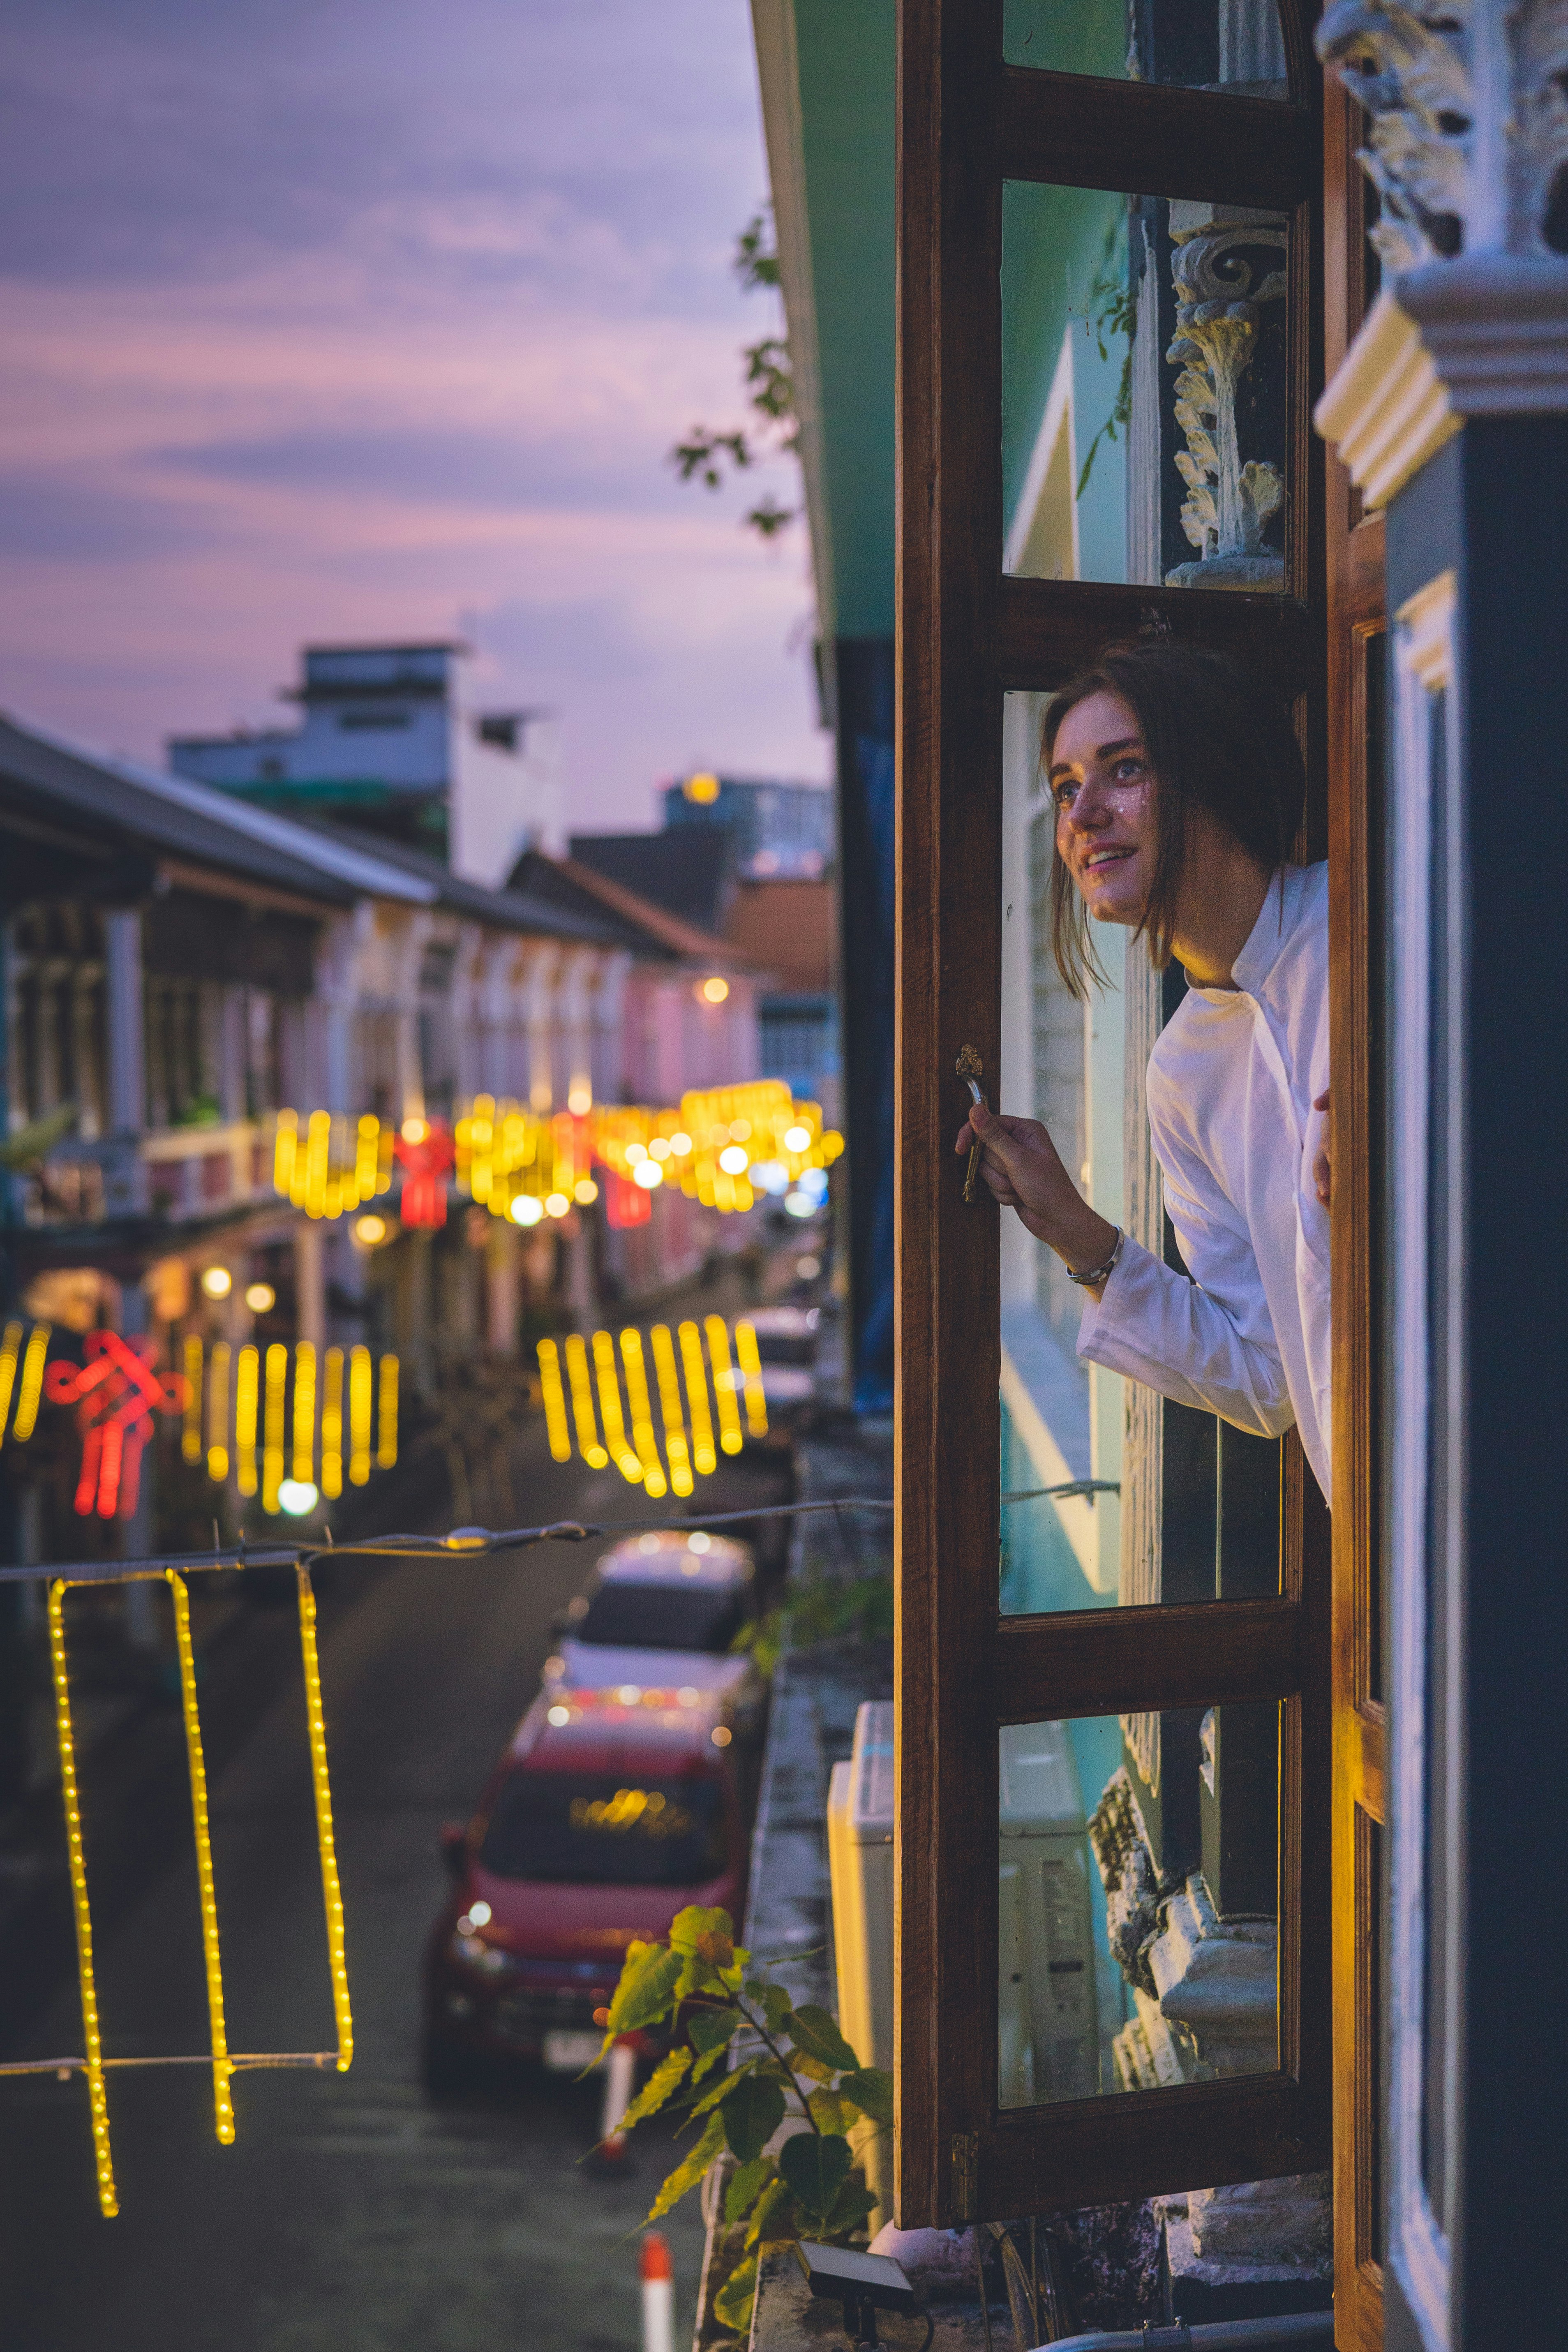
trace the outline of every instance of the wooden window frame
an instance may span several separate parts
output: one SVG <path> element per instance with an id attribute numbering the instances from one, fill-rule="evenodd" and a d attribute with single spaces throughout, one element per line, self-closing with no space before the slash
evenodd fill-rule
<path id="1" fill-rule="evenodd" d="M 1381 2044 L 1384 2016 L 1384 1872 L 1375 1859 L 1386 1845 L 1387 1706 L 1378 1684 L 1377 1633 L 1383 1607 L 1380 1509 L 1383 1174 L 1383 779 L 1368 772 L 1368 658 L 1371 641 L 1385 632 L 1384 515 L 1365 512 L 1348 474 L 1330 451 L 1324 478 L 1329 740 L 1328 811 L 1331 965 L 1331 1039 L 1336 1151 L 1331 1224 L 1334 1486 L 1331 1662 L 1335 2255 L 1336 2339 L 1342 2352 L 1377 2352 L 1383 2341 Z M 1366 183 L 1354 155 L 1363 126 L 1337 76 L 1324 89 L 1324 293 L 1326 373 L 1333 376 L 1365 313 Z M 1385 721 L 1394 683 L 1384 673 Z"/>
<path id="2" fill-rule="evenodd" d="M 897 2210 L 902 2226 L 933 2225 L 1319 2168 L 1330 2147 L 1328 1528 L 1297 1440 L 1287 1441 L 1279 1597 L 1005 1620 L 996 1613 L 998 1251 L 991 1204 L 963 1205 L 951 1143 L 963 1107 L 953 1062 L 967 1043 L 995 1068 L 999 1032 L 1002 695 L 1056 685 L 1110 638 L 1159 628 L 1259 663 L 1300 705 L 1321 810 L 1324 740 L 1320 453 L 1309 424 L 1321 328 L 1319 81 L 1304 10 L 1284 9 L 1295 105 L 1005 67 L 1000 0 L 901 0 L 899 72 L 899 378 L 897 1251 Z M 1287 594 L 1272 595 L 1011 579 L 1002 573 L 1000 193 L 1005 177 L 1283 210 L 1292 224 Z M 1281 1702 L 1279 2071 L 1022 2110 L 998 2107 L 996 2053 L 997 1730 L 1011 1722 L 1260 1699 Z"/>

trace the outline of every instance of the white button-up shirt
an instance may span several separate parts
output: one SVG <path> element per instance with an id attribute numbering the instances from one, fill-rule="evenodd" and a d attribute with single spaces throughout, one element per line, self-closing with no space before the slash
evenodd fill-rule
<path id="1" fill-rule="evenodd" d="M 1325 1496 L 1331 1485 L 1331 1307 L 1329 1214 L 1316 1197 L 1312 1171 L 1326 1121 L 1311 1104 L 1329 1086 L 1328 867 L 1284 868 L 1233 969 L 1234 989 L 1192 986 L 1153 1046 L 1147 1078 L 1149 1117 L 1169 1215 L 1192 1281 L 1128 1237 L 1100 1301 L 1087 1301 L 1079 1338 L 1079 1354 L 1252 1433 L 1277 1437 L 1294 1423 Z"/>

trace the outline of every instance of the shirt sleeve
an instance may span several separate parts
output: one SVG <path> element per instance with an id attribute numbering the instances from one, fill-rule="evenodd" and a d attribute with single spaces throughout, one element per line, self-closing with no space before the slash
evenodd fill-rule
<path id="1" fill-rule="evenodd" d="M 1155 1141 L 1164 1177 L 1165 1205 L 1194 1279 L 1189 1279 L 1128 1236 L 1100 1301 L 1087 1299 L 1079 1337 L 1079 1356 L 1139 1381 L 1176 1402 L 1206 1411 L 1251 1433 L 1277 1438 L 1296 1420 L 1258 1265 L 1242 1219 L 1204 1165 L 1156 1125 Z"/>

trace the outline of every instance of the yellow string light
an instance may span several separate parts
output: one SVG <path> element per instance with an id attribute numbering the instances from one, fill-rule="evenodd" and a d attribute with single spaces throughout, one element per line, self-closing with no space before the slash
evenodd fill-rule
<path id="1" fill-rule="evenodd" d="M 579 1448 L 584 1461 L 591 1469 L 605 1467 L 610 1458 L 598 1438 L 585 1345 L 580 1334 L 571 1334 L 565 1341 L 564 1352 Z"/>
<path id="2" fill-rule="evenodd" d="M 238 1492 L 245 1498 L 258 1492 L 258 1441 L 259 1387 L 259 1350 L 253 1343 L 240 1347 L 236 1377 L 236 1444 Z"/>
<path id="3" fill-rule="evenodd" d="M 313 1343 L 302 1340 L 296 1345 L 293 1405 L 293 1429 L 292 1479 L 300 1485 L 313 1485 L 316 1391 L 316 1351 Z"/>
<path id="4" fill-rule="evenodd" d="M 351 1349 L 349 1386 L 350 1395 L 350 1481 L 358 1486 L 367 1484 L 371 1472 L 372 1366 L 369 1349 L 359 1344 Z"/>
<path id="5" fill-rule="evenodd" d="M 236 2137 L 231 2089 L 233 2070 L 227 2046 L 206 1781 L 198 1706 L 187 1587 L 173 1569 L 166 1571 L 172 1596 L 186 1742 L 212 2047 L 216 2130 L 219 2143 L 231 2144 Z"/>
<path id="6" fill-rule="evenodd" d="M 749 1433 L 754 1436 L 766 1435 L 768 1428 L 765 1396 L 756 1333 L 753 1324 L 749 1319 L 738 1318 L 734 1326 L 735 1355 L 742 1380 Z"/>
<path id="7" fill-rule="evenodd" d="M 15 1383 L 23 1328 L 21 1322 L 13 1320 L 6 1323 L 0 1343 L 0 1444 L 3 1444 Z"/>
<path id="8" fill-rule="evenodd" d="M 190 1334 L 185 1337 L 183 1349 L 185 1384 L 182 1440 L 182 1456 L 187 1463 L 200 1463 L 203 1454 L 202 1434 L 203 1374 L 204 1344 L 200 1335 Z"/>
<path id="9" fill-rule="evenodd" d="M 229 1343 L 221 1340 L 214 1345 L 207 1379 L 208 1443 L 206 1457 L 209 1478 L 218 1484 L 226 1480 L 229 1467 L 229 1454 L 227 1444 L 229 1377 L 231 1350 Z"/>
<path id="10" fill-rule="evenodd" d="M 376 1465 L 384 1470 L 395 1466 L 397 1460 L 399 1364 L 396 1355 L 385 1354 L 380 1359 L 377 1433 Z"/>
<path id="11" fill-rule="evenodd" d="M 343 1390 L 344 1356 L 342 1348 L 332 1347 L 326 1349 L 323 1365 L 323 1394 L 321 1429 L 321 1493 L 328 1499 L 336 1499 L 342 1492 Z"/>
<path id="12" fill-rule="evenodd" d="M 544 1339 L 537 1343 L 536 1352 L 539 1364 L 550 1452 L 552 1459 L 559 1464 L 571 1460 L 572 1447 L 557 1345 L 553 1339 Z"/>
<path id="13" fill-rule="evenodd" d="M 661 1499 L 668 1490 L 655 1436 L 640 1333 L 628 1326 L 620 1335 L 621 1352 L 626 1370 L 627 1394 L 632 1414 L 632 1440 L 643 1468 L 645 1491 L 652 1499 Z"/>
<path id="14" fill-rule="evenodd" d="M 70 1708 L 63 1613 L 64 1582 L 55 1580 L 48 1587 L 47 1612 L 57 1720 L 57 1736 L 68 1845 L 68 1864 L 73 1899 L 88 2087 L 99 2200 L 104 2218 L 112 2218 L 119 2212 L 111 2161 L 107 2102 L 93 1960 L 92 1938 Z"/>
<path id="15" fill-rule="evenodd" d="M 275 1193 L 288 1199 L 292 1195 L 299 1146 L 299 1120 L 297 1112 L 287 1109 L 278 1112 L 275 1133 L 273 1181 Z"/>
<path id="16" fill-rule="evenodd" d="M 360 1201 L 372 1199 L 377 1191 L 378 1150 L 380 1122 L 373 1114 L 359 1118 L 357 1129 L 354 1180 L 355 1207 Z"/>
<path id="17" fill-rule="evenodd" d="M 720 1446 L 728 1454 L 741 1452 L 743 1443 L 735 1391 L 735 1376 L 731 1369 L 727 1329 L 723 1318 L 714 1314 L 704 1320 L 713 1373 L 713 1385 L 720 1425 Z"/>
<path id="18" fill-rule="evenodd" d="M 717 1462 L 712 1422 L 709 1405 L 707 1378 L 699 1328 L 693 1320 L 680 1323 L 679 1336 L 691 1429 L 693 1465 L 700 1475 L 712 1475 Z"/>
<path id="19" fill-rule="evenodd" d="M 600 1405 L 600 1416 L 609 1454 L 628 1483 L 640 1484 L 644 1475 L 642 1464 L 627 1442 L 622 1409 L 613 1341 L 606 1330 L 594 1333 L 592 1344 Z"/>
<path id="20" fill-rule="evenodd" d="M 316 1603 L 308 1570 L 301 1564 L 297 1570 L 300 1636 L 309 1738 L 332 1995 L 338 2042 L 337 2068 L 346 2073 L 353 2057 L 353 2026 L 346 1964 L 343 1910 L 335 1847 L 316 1633 Z"/>
<path id="21" fill-rule="evenodd" d="M 265 1384 L 261 1490 L 262 1507 L 268 1515 L 276 1515 L 280 1508 L 279 1491 L 284 1473 L 285 1402 L 289 1349 L 282 1342 L 274 1342 L 267 1349 L 264 1366 Z"/>
<path id="22" fill-rule="evenodd" d="M 17 1442 L 26 1442 L 34 1433 L 42 1390 L 43 1378 L 52 1328 L 47 1322 L 36 1323 L 28 1338 L 22 1365 L 20 1389 L 12 1434 Z"/>
<path id="23" fill-rule="evenodd" d="M 669 1466 L 669 1486 L 678 1496 L 689 1496 L 693 1490 L 692 1470 L 681 1410 L 681 1401 L 672 1338 L 668 1326 L 659 1323 L 652 1328 L 650 1338 L 665 1436 L 665 1452 Z"/>

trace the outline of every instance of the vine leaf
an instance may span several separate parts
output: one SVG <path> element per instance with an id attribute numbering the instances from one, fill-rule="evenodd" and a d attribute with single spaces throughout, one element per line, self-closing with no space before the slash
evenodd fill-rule
<path id="1" fill-rule="evenodd" d="M 725 2140 L 721 2118 L 716 2114 L 710 2116 L 703 2134 L 680 2164 L 665 2180 L 647 2217 L 647 2222 L 650 2224 L 663 2218 L 685 2194 L 700 2181 Z"/>
<path id="2" fill-rule="evenodd" d="M 847 2138 L 801 2132 L 785 2140 L 776 2156 L 781 2175 L 810 2220 L 825 2221 L 852 2167 L 852 2154 Z"/>
<path id="3" fill-rule="evenodd" d="M 618 2129 L 624 2132 L 637 2123 L 656 2113 L 672 2095 L 684 2078 L 692 2058 L 690 2049 L 681 2048 L 671 2052 L 659 2064 L 623 2115 Z"/>
<path id="4" fill-rule="evenodd" d="M 795 2044 L 810 2057 L 834 2070 L 859 2068 L 860 2061 L 826 2009 L 809 2003 L 794 2011 L 791 2031 Z"/>
<path id="5" fill-rule="evenodd" d="M 784 2111 L 784 2095 L 778 2084 L 747 2074 L 742 2077 L 718 2104 L 723 2132 L 731 2151 L 743 2165 L 757 2158 L 782 2120 Z"/>
<path id="6" fill-rule="evenodd" d="M 776 2177 L 773 2160 L 763 2155 L 736 2168 L 726 2188 L 724 2204 L 724 2219 L 729 2224 L 740 2221 L 750 2210 L 768 2182 Z"/>

